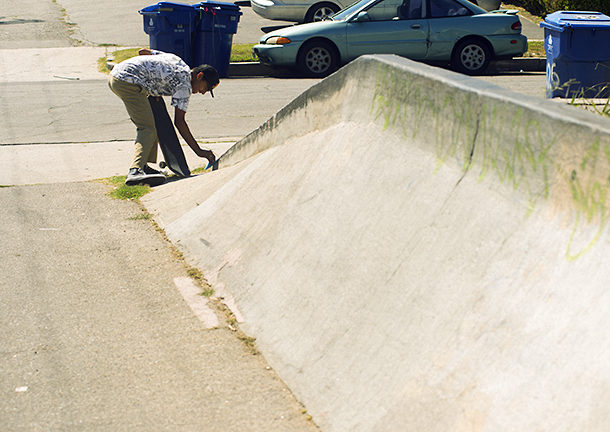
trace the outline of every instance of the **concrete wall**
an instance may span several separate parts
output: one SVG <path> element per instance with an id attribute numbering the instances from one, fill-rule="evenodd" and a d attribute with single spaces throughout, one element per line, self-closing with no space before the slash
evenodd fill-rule
<path id="1" fill-rule="evenodd" d="M 236 313 L 244 328 L 323 431 L 607 431 L 610 427 L 610 281 L 608 219 L 610 212 L 610 120 L 547 100 L 527 98 L 471 78 L 390 56 L 360 58 L 310 89 L 230 150 L 219 162 L 220 170 L 193 179 L 191 207 L 171 212 L 170 193 L 154 205 L 170 239 L 178 245 L 191 263 L 197 265 L 223 296 L 234 297 Z"/>

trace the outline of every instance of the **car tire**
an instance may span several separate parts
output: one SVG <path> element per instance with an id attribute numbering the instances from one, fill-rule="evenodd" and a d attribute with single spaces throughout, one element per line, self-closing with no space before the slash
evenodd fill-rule
<path id="1" fill-rule="evenodd" d="M 338 6 L 332 3 L 318 3 L 311 7 L 308 11 L 305 18 L 305 23 L 312 22 L 321 21 L 325 20 L 328 16 L 332 15 L 340 10 Z"/>
<path id="2" fill-rule="evenodd" d="M 299 70 L 308 77 L 319 78 L 323 78 L 334 72 L 338 65 L 338 56 L 335 49 L 330 43 L 323 41 L 313 41 L 303 46 L 298 55 L 297 64 Z"/>
<path id="3" fill-rule="evenodd" d="M 486 43 L 480 40 L 474 39 L 467 39 L 459 42 L 455 47 L 452 59 L 452 66 L 459 72 L 469 75 L 479 75 L 483 74 L 489 65 L 491 58 L 491 52 Z"/>

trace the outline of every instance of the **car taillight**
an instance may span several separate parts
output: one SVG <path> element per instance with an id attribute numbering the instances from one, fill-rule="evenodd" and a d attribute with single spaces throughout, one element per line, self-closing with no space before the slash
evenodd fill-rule
<path id="1" fill-rule="evenodd" d="M 516 30 L 521 31 L 522 29 L 522 25 L 520 21 L 518 21 L 513 24 L 512 24 L 511 28 L 512 30 Z"/>

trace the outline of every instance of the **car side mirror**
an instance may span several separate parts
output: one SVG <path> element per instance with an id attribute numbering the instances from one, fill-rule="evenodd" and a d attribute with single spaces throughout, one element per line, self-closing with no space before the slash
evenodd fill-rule
<path id="1" fill-rule="evenodd" d="M 354 22 L 366 22 L 370 21 L 370 18 L 367 11 L 362 11 L 355 17 Z"/>

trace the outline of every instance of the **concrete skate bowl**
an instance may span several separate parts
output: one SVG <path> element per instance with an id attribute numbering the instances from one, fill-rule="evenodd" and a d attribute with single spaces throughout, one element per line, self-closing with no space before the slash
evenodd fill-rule
<path id="1" fill-rule="evenodd" d="M 607 323 L 610 311 L 610 241 L 608 223 L 610 208 L 610 122 L 600 116 L 547 100 L 529 98 L 481 81 L 392 56 L 361 57 L 303 94 L 223 156 L 214 172 L 164 186 L 148 200 L 169 237 L 223 296 L 235 301 L 235 313 L 242 326 L 323 431 L 607 431 L 610 427 L 610 335 Z M 184 209 L 171 203 L 172 188 L 188 189 L 192 198 Z"/>

